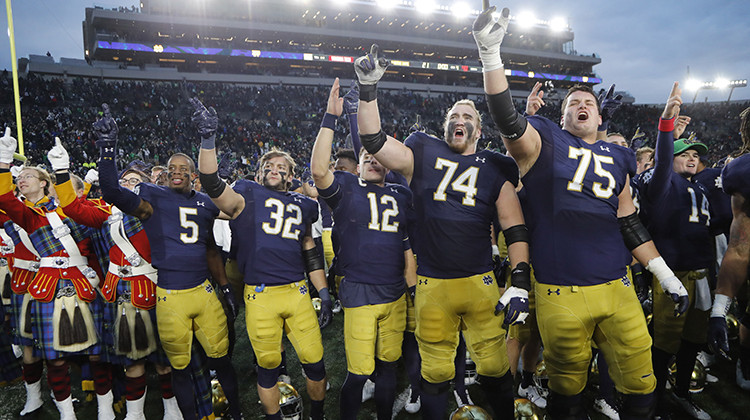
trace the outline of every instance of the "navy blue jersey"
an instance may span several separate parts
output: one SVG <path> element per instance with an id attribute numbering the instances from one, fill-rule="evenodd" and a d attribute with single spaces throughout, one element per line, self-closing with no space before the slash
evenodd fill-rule
<path id="1" fill-rule="evenodd" d="M 414 132 L 405 140 L 405 145 L 412 149 L 414 157 L 414 171 L 410 186 L 414 196 L 417 223 L 414 235 L 418 265 L 418 273 L 423 276 L 439 278 L 461 278 L 492 271 L 490 227 L 496 211 L 495 202 L 504 183 L 509 180 L 515 187 L 518 181 L 518 170 L 515 161 L 494 151 L 484 150 L 466 156 L 453 152 L 444 141 L 420 132 Z"/>
<path id="2" fill-rule="evenodd" d="M 229 221 L 233 238 L 236 238 L 237 259 L 239 270 L 243 274 L 245 283 L 251 285 L 281 285 L 303 280 L 305 275 L 305 266 L 302 255 L 302 241 L 313 223 L 318 220 L 318 206 L 317 202 L 299 193 L 275 191 L 252 181 L 238 180 L 233 186 L 234 190 L 245 199 L 245 207 L 236 219 Z"/>
<path id="3" fill-rule="evenodd" d="M 404 251 L 409 249 L 407 229 L 407 213 L 411 203 L 411 191 L 399 184 L 387 184 L 383 187 L 367 182 L 348 172 L 336 171 L 334 175 L 334 182 L 326 189 L 320 191 L 320 196 L 331 206 L 336 223 L 334 229 L 338 239 L 337 272 L 344 276 L 340 293 L 342 304 L 346 307 L 352 307 L 393 302 L 405 292 L 404 267 Z M 357 287 L 353 284 L 372 286 L 363 288 Z"/>
<path id="4" fill-rule="evenodd" d="M 590 144 L 562 129 L 558 125 L 543 117 L 534 116 L 526 118 L 541 136 L 541 150 L 538 159 L 522 179 L 526 195 L 523 208 L 526 222 L 531 234 L 531 256 L 536 278 L 540 283 L 558 285 L 598 285 L 624 276 L 631 257 L 625 246 L 620 232 L 617 214 L 619 203 L 618 197 L 624 188 L 629 188 L 628 177 L 635 173 L 636 161 L 632 150 L 602 141 Z"/>
<path id="5" fill-rule="evenodd" d="M 689 180 L 674 172 L 673 167 L 674 152 L 672 132 L 663 132 L 659 131 L 655 155 L 655 166 L 639 175 L 638 183 L 641 200 L 641 208 L 640 217 L 648 230 L 659 252 L 672 270 L 683 271 L 709 268 L 712 264 L 714 251 L 714 236 L 711 232 L 711 211 L 708 193 L 703 185 Z"/>
<path id="6" fill-rule="evenodd" d="M 206 256 L 209 235 L 212 235 L 213 221 L 220 213 L 218 209 L 206 194 L 193 191 L 186 196 L 167 187 L 144 183 L 137 185 L 136 193 L 144 200 L 150 203 L 154 210 L 151 217 L 142 222 L 151 246 L 152 265 L 159 270 L 159 286 L 166 289 L 187 289 L 199 285 L 210 276 Z"/>
<path id="7" fill-rule="evenodd" d="M 712 231 L 717 234 L 724 233 L 728 239 L 729 233 L 729 229 L 732 220 L 731 199 L 722 189 L 721 169 L 717 168 L 707 168 L 692 177 L 693 181 L 701 184 L 706 189 L 711 209 L 711 223 Z"/>
<path id="8" fill-rule="evenodd" d="M 324 202 L 319 202 L 321 219 L 322 219 L 322 223 L 323 229 L 327 229 L 332 228 L 334 223 L 331 210 L 329 206 Z"/>
<path id="9" fill-rule="evenodd" d="M 750 154 L 745 154 L 731 161 L 722 171 L 722 188 L 726 193 L 731 195 L 737 193 L 743 195 L 746 199 L 750 200 Z"/>

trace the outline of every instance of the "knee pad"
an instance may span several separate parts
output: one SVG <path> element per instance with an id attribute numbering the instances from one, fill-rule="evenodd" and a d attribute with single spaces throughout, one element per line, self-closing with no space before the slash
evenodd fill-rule
<path id="1" fill-rule="evenodd" d="M 274 366 L 280 366 L 282 361 L 281 353 L 275 352 L 270 352 L 268 353 L 263 353 L 256 357 L 257 362 L 256 362 L 259 367 L 265 367 L 269 369 Z"/>
<path id="2" fill-rule="evenodd" d="M 548 400 L 547 412 L 550 413 L 550 418 L 554 420 L 580 420 L 588 418 L 585 411 L 582 402 L 582 394 L 578 394 L 571 396 L 565 396 L 551 391 Z"/>
<path id="3" fill-rule="evenodd" d="M 637 419 L 649 419 L 653 418 L 655 414 L 656 402 L 655 393 L 651 393 L 647 394 L 623 394 L 623 404 L 620 413 L 620 418 L 624 420 Z"/>
<path id="4" fill-rule="evenodd" d="M 269 389 L 274 387 L 277 383 L 280 369 L 280 365 L 272 369 L 268 369 L 258 366 L 257 369 L 257 384 L 263 388 Z"/>
<path id="5" fill-rule="evenodd" d="M 448 392 L 450 389 L 450 381 L 446 381 L 438 383 L 433 383 L 429 382 L 423 378 L 421 378 L 421 392 L 431 395 L 439 395 Z"/>
<path id="6" fill-rule="evenodd" d="M 326 373 L 323 359 L 315 363 L 309 364 L 302 364 L 304 372 L 308 379 L 315 381 L 321 381 L 326 377 Z"/>

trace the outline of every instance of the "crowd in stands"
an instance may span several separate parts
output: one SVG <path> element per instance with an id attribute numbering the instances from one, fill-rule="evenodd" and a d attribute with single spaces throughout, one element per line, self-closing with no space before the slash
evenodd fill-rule
<path id="1" fill-rule="evenodd" d="M 126 81 L 122 82 L 75 78 L 67 81 L 30 76 L 20 80 L 25 154 L 33 164 L 45 164 L 45 153 L 53 146 L 55 137 L 60 137 L 70 153 L 74 168 L 95 163 L 97 155 L 91 125 L 99 116 L 101 103 L 108 103 L 118 120 L 121 156 L 124 163 L 137 159 L 150 164 L 164 164 L 172 153 L 183 152 L 197 158 L 199 142 L 195 138 L 188 98 L 196 96 L 217 110 L 220 120 L 217 142 L 220 153 L 237 162 L 238 176 L 245 176 L 254 170 L 258 158 L 273 146 L 287 150 L 303 168 L 308 166 L 311 150 L 326 103 L 329 87 L 265 86 L 233 85 L 229 84 Z M 403 141 L 407 136 L 419 113 L 421 124 L 427 131 L 442 137 L 442 119 L 446 110 L 459 97 L 449 94 L 429 96 L 409 91 L 384 91 L 378 98 L 384 131 Z M 711 164 L 715 163 L 740 146 L 739 113 L 750 104 L 745 102 L 685 104 L 680 112 L 693 118 L 683 137 L 694 132 L 697 138 L 708 145 Z M 647 135 L 645 145 L 654 145 L 660 106 L 640 105 L 623 105 L 612 118 L 610 129 L 631 138 L 638 128 Z M 0 123 L 15 129 L 12 82 L 7 72 L 0 75 Z M 477 99 L 477 108 L 484 113 L 482 147 L 502 148 L 498 132 L 487 115 L 483 97 Z M 559 102 L 565 92 L 557 92 L 545 97 L 546 104 L 538 114 L 557 122 L 560 118 Z M 349 125 L 343 120 L 338 124 L 334 147 L 344 146 Z M 524 111 L 525 101 L 515 101 L 519 111 Z"/>

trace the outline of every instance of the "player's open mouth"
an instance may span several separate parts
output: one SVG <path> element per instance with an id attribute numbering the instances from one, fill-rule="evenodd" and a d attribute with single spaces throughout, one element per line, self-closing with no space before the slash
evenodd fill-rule
<path id="1" fill-rule="evenodd" d="M 465 133 L 463 128 L 456 128 L 454 132 L 454 137 L 463 137 Z"/>
<path id="2" fill-rule="evenodd" d="M 181 185 L 183 183 L 183 179 L 177 178 L 173 178 L 172 181 L 173 184 L 176 185 Z"/>
<path id="3" fill-rule="evenodd" d="M 582 111 L 578 113 L 577 119 L 580 121 L 585 121 L 587 120 L 589 116 L 588 115 L 585 111 Z"/>

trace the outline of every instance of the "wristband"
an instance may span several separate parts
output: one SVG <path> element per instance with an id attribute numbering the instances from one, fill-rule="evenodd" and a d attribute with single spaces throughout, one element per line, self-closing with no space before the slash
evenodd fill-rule
<path id="1" fill-rule="evenodd" d="M 70 180 L 70 174 L 67 169 L 59 172 L 55 170 L 55 181 L 56 185 L 60 185 Z"/>
<path id="2" fill-rule="evenodd" d="M 320 127 L 323 128 L 327 128 L 333 130 L 335 130 L 336 123 L 338 118 L 337 116 L 326 112 L 322 120 Z"/>
<path id="3" fill-rule="evenodd" d="M 511 272 L 511 286 L 519 288 L 529 292 L 531 285 L 530 275 L 531 273 L 531 269 L 528 263 L 524 262 L 520 262 Z"/>
<path id="4" fill-rule="evenodd" d="M 215 149 L 215 135 L 216 134 L 212 135 L 207 138 L 202 138 L 201 141 L 201 148 L 203 149 L 212 150 L 210 149 Z"/>
<path id="5" fill-rule="evenodd" d="M 732 299 L 725 295 L 717 293 L 714 298 L 714 301 L 711 312 L 710 317 L 717 317 L 726 318 Z"/>
<path id="6" fill-rule="evenodd" d="M 358 82 L 360 92 L 359 97 L 360 101 L 369 102 L 373 101 L 377 99 L 377 84 L 366 85 Z"/>
<path id="7" fill-rule="evenodd" d="M 674 129 L 675 117 L 674 117 L 670 119 L 666 119 L 660 118 L 658 126 L 658 130 L 664 132 L 672 132 Z"/>

